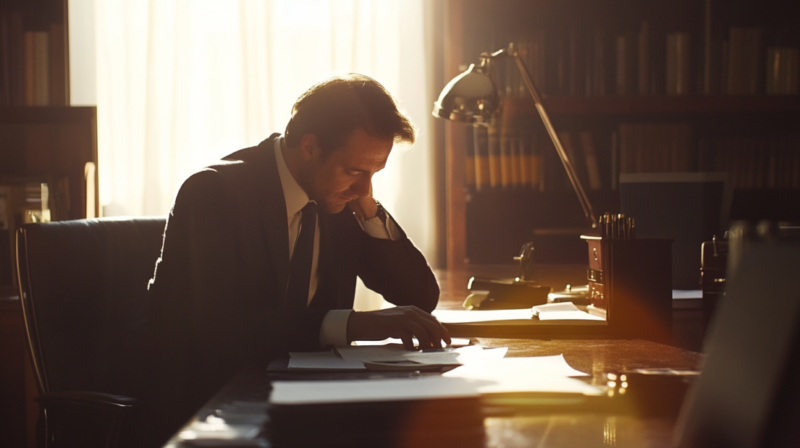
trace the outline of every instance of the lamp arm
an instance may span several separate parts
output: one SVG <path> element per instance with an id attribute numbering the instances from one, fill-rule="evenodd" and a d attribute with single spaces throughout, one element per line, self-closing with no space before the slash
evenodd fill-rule
<path id="1" fill-rule="evenodd" d="M 539 94 L 522 59 L 517 51 L 510 51 L 512 57 L 513 56 L 520 71 L 527 88 L 533 98 L 536 108 L 553 143 L 560 158 L 571 183 L 577 195 L 585 216 L 590 222 L 592 228 L 597 228 L 598 224 L 594 213 L 588 198 L 579 179 L 574 170 L 573 166 L 566 153 L 543 105 Z M 498 52 L 492 57 L 498 56 L 502 53 Z"/>

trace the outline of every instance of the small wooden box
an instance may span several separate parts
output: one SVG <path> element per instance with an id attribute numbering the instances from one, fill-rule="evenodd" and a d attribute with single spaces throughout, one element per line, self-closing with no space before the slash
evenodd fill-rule
<path id="1" fill-rule="evenodd" d="M 652 238 L 606 239 L 594 236 L 581 236 L 588 244 L 589 266 L 587 274 L 591 301 L 595 308 L 605 309 L 609 329 L 613 336 L 625 338 L 641 338 L 663 343 L 671 343 L 672 324 L 671 251 L 672 240 Z"/>

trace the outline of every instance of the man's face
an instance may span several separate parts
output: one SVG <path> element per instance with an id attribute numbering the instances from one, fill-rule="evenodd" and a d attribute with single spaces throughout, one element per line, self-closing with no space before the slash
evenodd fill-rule
<path id="1" fill-rule="evenodd" d="M 310 155 L 305 156 L 306 162 L 301 173 L 302 186 L 309 196 L 327 213 L 337 213 L 343 210 L 349 201 L 372 194 L 371 181 L 373 175 L 384 167 L 393 146 L 394 141 L 372 137 L 362 130 L 358 129 L 353 131 L 342 147 L 334 150 L 325 157 L 318 146 L 314 145 Z"/>

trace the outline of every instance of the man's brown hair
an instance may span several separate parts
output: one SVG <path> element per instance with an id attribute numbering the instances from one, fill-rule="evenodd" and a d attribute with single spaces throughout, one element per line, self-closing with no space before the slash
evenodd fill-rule
<path id="1" fill-rule="evenodd" d="M 358 74 L 348 74 L 327 79 L 313 86 L 299 97 L 292 109 L 292 116 L 284 132 L 288 147 L 296 147 L 305 134 L 314 134 L 324 154 L 342 147 L 353 131 L 361 129 L 374 138 L 392 139 L 395 143 L 404 142 L 413 143 L 415 139 L 415 130 L 411 121 L 400 112 L 392 96 L 380 83 L 369 77 Z"/>

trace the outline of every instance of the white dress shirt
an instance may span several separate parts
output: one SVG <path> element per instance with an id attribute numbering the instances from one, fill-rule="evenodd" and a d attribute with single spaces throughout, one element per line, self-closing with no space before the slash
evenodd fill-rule
<path id="1" fill-rule="evenodd" d="M 289 254 L 291 259 L 295 244 L 301 228 L 302 209 L 308 202 L 312 202 L 307 194 L 297 182 L 289 170 L 283 157 L 282 149 L 285 145 L 283 137 L 277 137 L 275 141 L 274 150 L 287 211 Z M 347 324 L 352 309 L 344 310 L 331 310 L 324 316 L 320 331 L 319 338 L 321 345 L 335 345 L 340 346 L 347 345 Z M 386 224 L 377 216 L 365 221 L 356 215 L 357 220 L 364 231 L 370 236 L 375 238 L 396 240 L 400 238 L 400 232 L 392 218 L 387 215 Z M 318 283 L 318 267 L 320 234 L 319 225 L 317 218 L 314 239 L 311 272 L 309 287 L 308 304 L 312 300 L 317 289 Z M 324 213 L 321 209 L 318 213 Z"/>

